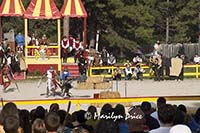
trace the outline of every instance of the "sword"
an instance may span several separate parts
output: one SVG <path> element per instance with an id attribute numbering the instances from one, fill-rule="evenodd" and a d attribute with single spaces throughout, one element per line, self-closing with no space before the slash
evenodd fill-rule
<path id="1" fill-rule="evenodd" d="M 42 82 L 42 78 L 41 78 L 38 83 L 37 88 L 39 88 L 41 86 Z"/>

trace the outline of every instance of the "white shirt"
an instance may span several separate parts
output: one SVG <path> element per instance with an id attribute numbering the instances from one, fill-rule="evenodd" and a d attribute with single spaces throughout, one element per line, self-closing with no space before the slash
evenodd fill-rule
<path id="1" fill-rule="evenodd" d="M 171 128 L 172 127 L 158 127 L 160 128 L 154 129 L 149 131 L 149 133 L 169 133 Z"/>
<path id="2" fill-rule="evenodd" d="M 125 73 L 128 74 L 133 74 L 132 70 L 129 66 L 129 70 L 126 66 L 125 71 Z"/>
<path id="3" fill-rule="evenodd" d="M 195 64 L 196 63 L 200 63 L 200 57 L 199 56 L 195 56 L 193 60 Z"/>

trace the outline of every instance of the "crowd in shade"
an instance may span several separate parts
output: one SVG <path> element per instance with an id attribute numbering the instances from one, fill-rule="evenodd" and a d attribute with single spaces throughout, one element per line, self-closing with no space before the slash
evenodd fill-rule
<path id="1" fill-rule="evenodd" d="M 16 104 L 12 102 L 6 103 L 3 107 L 0 114 L 0 133 L 198 133 L 200 128 L 200 108 L 193 114 L 189 114 L 187 111 L 187 107 L 182 104 L 178 105 L 174 105 L 168 104 L 164 97 L 160 97 L 157 99 L 157 103 L 147 102 L 149 101 L 144 101 L 139 105 L 130 107 L 127 111 L 123 104 L 112 105 L 108 103 L 104 104 L 98 112 L 96 107 L 92 105 L 87 108 L 87 110 L 80 110 L 70 113 L 67 111 L 60 108 L 59 104 L 55 103 L 51 104 L 47 110 L 42 106 L 38 106 L 30 111 L 25 109 L 21 109 L 17 108 Z"/>

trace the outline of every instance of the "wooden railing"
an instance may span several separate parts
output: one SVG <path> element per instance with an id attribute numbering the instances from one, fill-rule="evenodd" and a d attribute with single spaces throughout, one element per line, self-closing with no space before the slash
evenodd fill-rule
<path id="1" fill-rule="evenodd" d="M 93 77 L 97 77 L 101 76 L 105 77 L 110 78 L 112 77 L 116 68 L 115 66 L 103 66 L 99 67 L 90 67 L 88 71 L 88 76 Z M 184 65 L 184 76 L 198 78 L 200 74 L 200 65 L 196 64 L 192 64 L 190 65 Z M 150 67 L 145 65 L 140 66 L 146 71 L 143 73 L 143 77 L 150 77 Z M 126 68 L 123 66 L 119 67 L 123 70 Z M 131 66 L 132 69 L 136 68 L 134 67 L 136 66 Z M 124 77 L 124 74 L 122 74 L 122 77 Z"/>

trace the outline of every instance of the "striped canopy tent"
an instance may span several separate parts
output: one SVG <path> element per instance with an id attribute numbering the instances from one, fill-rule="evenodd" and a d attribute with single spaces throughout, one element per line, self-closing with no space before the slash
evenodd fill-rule
<path id="1" fill-rule="evenodd" d="M 3 1 L 0 7 L 0 16 L 23 16 L 23 15 L 25 11 L 23 4 L 22 4 L 21 0 L 3 0 Z"/>
<path id="2" fill-rule="evenodd" d="M 57 19 L 61 18 L 60 12 L 59 12 L 58 8 L 57 8 L 55 3 L 54 0 L 31 0 L 31 1 L 27 9 L 24 14 L 24 17 L 30 19 Z"/>
<path id="3" fill-rule="evenodd" d="M 77 18 L 83 17 L 84 19 L 84 49 L 87 49 L 86 48 L 86 42 L 87 44 L 86 39 L 87 37 L 86 33 L 87 19 L 86 19 L 87 17 L 87 13 L 85 9 L 81 0 L 65 0 L 65 1 L 62 7 L 60 12 L 63 17 L 79 17 Z M 84 50 L 84 54 L 86 55 L 86 51 Z"/>
<path id="4" fill-rule="evenodd" d="M 24 7 L 21 1 L 22 0 L 3 0 L 0 7 L 0 16 L 7 16 L 7 17 L 10 16 L 23 16 L 23 15 L 25 11 Z M 2 41 L 2 25 L 0 25 L 0 41 Z M 0 18 L 0 23 L 1 21 L 1 17 Z"/>
<path id="5" fill-rule="evenodd" d="M 61 16 L 60 12 L 57 7 L 54 1 L 55 0 L 31 0 L 31 3 L 30 1 L 29 5 L 24 14 L 25 22 L 25 37 L 26 35 L 25 42 L 26 46 L 27 44 L 28 28 L 28 24 L 27 19 L 57 19 L 57 32 L 58 38 L 57 42 L 59 47 L 60 45 L 60 20 Z"/>

